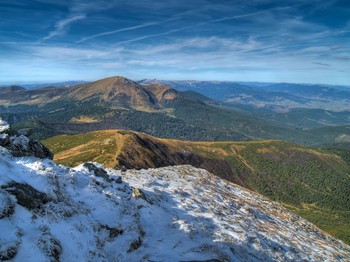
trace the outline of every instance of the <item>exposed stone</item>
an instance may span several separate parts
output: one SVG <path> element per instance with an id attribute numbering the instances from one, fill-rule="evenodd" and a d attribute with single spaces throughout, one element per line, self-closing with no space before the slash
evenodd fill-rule
<path id="1" fill-rule="evenodd" d="M 114 179 L 116 183 L 120 184 L 121 182 L 122 184 L 122 179 L 119 175 L 118 177 L 114 177 L 116 178 Z"/>
<path id="2" fill-rule="evenodd" d="M 121 167 L 121 172 L 123 172 L 123 173 L 127 171 L 127 169 L 123 164 Z"/>
<path id="3" fill-rule="evenodd" d="M 138 249 L 142 244 L 142 240 L 140 237 L 136 240 L 135 240 L 131 243 L 127 252 L 132 252 Z"/>
<path id="4" fill-rule="evenodd" d="M 133 189 L 132 193 L 133 197 L 138 198 L 136 199 L 141 198 L 145 200 L 145 201 L 152 205 L 153 203 L 153 202 L 141 189 L 137 188 L 133 188 Z"/>
<path id="5" fill-rule="evenodd" d="M 111 238 L 112 239 L 117 237 L 118 236 L 123 234 L 124 232 L 124 230 L 116 228 L 112 228 L 107 225 L 102 225 L 102 228 L 104 228 L 109 231 L 109 238 Z"/>
<path id="6" fill-rule="evenodd" d="M 104 179 L 108 182 L 112 182 L 112 180 L 107 173 L 103 168 L 100 168 L 96 166 L 92 163 L 84 163 L 83 166 L 87 168 L 89 171 L 93 171 L 95 175 L 95 176 L 100 177 Z"/>
<path id="7" fill-rule="evenodd" d="M 13 182 L 9 184 L 4 186 L 0 187 L 16 197 L 17 201 L 18 204 L 28 209 L 29 210 L 38 210 L 45 204 L 50 200 L 47 195 L 43 193 L 38 191 L 29 185 L 27 184 L 23 184 L 15 182 Z"/>
<path id="8" fill-rule="evenodd" d="M 53 237 L 48 228 L 44 228 L 43 233 L 40 237 L 37 242 L 37 245 L 41 250 L 50 260 L 51 261 L 60 261 L 60 256 L 62 252 L 62 249 L 60 241 Z"/>
<path id="9" fill-rule="evenodd" d="M 16 255 L 18 251 L 19 245 L 20 247 L 20 243 L 21 242 L 17 241 L 12 244 L 4 246 L 0 246 L 0 261 L 5 261 L 12 260 Z"/>
<path id="10" fill-rule="evenodd" d="M 122 234 L 123 234 L 123 230 L 120 230 L 116 228 L 110 228 L 109 232 L 109 236 L 110 238 L 114 238 Z"/>
<path id="11" fill-rule="evenodd" d="M 7 218 L 5 217 L 10 217 L 14 212 L 15 206 L 8 193 L 4 192 L 3 191 L 5 190 L 0 190 L 0 219 Z"/>
<path id="12" fill-rule="evenodd" d="M 0 146 L 4 147 L 9 150 L 12 155 L 16 157 L 29 156 L 33 156 L 44 159 L 45 158 L 53 159 L 53 153 L 47 148 L 39 142 L 37 141 L 32 140 L 27 137 L 23 135 L 15 136 L 17 135 L 13 136 L 8 136 L 0 137 Z"/>

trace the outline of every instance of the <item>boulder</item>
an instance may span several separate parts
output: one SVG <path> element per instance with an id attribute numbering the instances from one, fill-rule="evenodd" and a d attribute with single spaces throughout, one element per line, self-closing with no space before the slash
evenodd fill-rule
<path id="1" fill-rule="evenodd" d="M 95 176 L 100 177 L 107 181 L 108 182 L 112 182 L 112 180 L 104 169 L 98 167 L 92 163 L 84 163 L 83 166 L 89 170 L 94 172 Z"/>
<path id="2" fill-rule="evenodd" d="M 132 194 L 133 196 L 134 197 L 138 199 L 139 198 L 143 199 L 147 202 L 152 205 L 153 203 L 152 201 L 141 189 L 137 188 L 133 188 Z"/>

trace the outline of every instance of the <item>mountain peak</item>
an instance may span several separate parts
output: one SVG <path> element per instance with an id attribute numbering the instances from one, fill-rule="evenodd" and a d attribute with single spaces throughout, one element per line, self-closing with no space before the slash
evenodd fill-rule
<path id="1" fill-rule="evenodd" d="M 69 91 L 67 96 L 74 99 L 81 100 L 95 98 L 99 98 L 100 101 L 117 103 L 122 106 L 134 108 L 136 109 L 143 108 L 149 109 L 157 106 L 154 99 L 154 95 L 144 88 L 142 85 L 135 82 L 122 76 L 114 76 L 112 77 L 106 78 L 90 83 L 79 85 L 74 87 Z"/>
<path id="2" fill-rule="evenodd" d="M 123 76 L 111 76 L 113 77 L 109 77 L 97 80 L 91 83 L 98 83 L 110 85 L 113 84 L 137 84 L 137 83 Z"/>
<path id="3" fill-rule="evenodd" d="M 137 83 L 135 82 L 134 81 L 127 78 L 123 76 L 115 76 L 110 78 L 114 79 L 115 82 L 120 83 Z"/>

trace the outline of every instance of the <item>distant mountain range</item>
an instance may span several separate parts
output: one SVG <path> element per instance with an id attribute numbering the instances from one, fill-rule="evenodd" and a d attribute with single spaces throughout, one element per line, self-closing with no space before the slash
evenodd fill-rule
<path id="1" fill-rule="evenodd" d="M 140 83 L 149 84 L 159 83 L 167 85 L 181 91 L 190 90 L 198 92 L 213 99 L 230 104 L 239 104 L 251 106 L 257 108 L 268 108 L 278 112 L 285 112 L 295 108 L 299 108 L 320 109 L 336 111 L 350 111 L 350 105 L 348 101 L 350 98 L 350 89 L 345 88 L 337 89 L 339 87 L 333 87 L 318 85 L 313 85 L 282 83 L 242 83 L 232 82 L 210 81 L 173 81 L 150 79 L 140 80 Z"/>
<path id="2" fill-rule="evenodd" d="M 333 87 L 318 85 L 291 84 L 285 83 L 278 84 L 274 83 L 243 83 L 231 82 L 209 81 L 166 81 L 165 80 L 142 80 L 141 83 L 156 83 L 168 85 L 178 90 L 184 91 L 189 90 L 198 92 L 208 97 L 221 102 L 227 106 L 248 113 L 282 123 L 295 128 L 304 129 L 317 128 L 327 126 L 346 125 L 350 124 L 350 88 L 342 87 L 337 86 Z"/>
<path id="3" fill-rule="evenodd" d="M 67 87 L 84 83 L 88 83 L 85 81 L 66 81 L 62 82 L 51 82 L 45 83 L 20 83 L 16 84 L 16 85 L 24 88 L 30 90 L 32 90 L 45 87 Z M 9 85 L 0 85 L 0 89 L 4 88 L 2 87 L 6 87 Z"/>
<path id="4" fill-rule="evenodd" d="M 216 100 L 223 96 L 232 97 L 232 87 L 226 86 L 220 82 L 197 82 L 190 85 L 201 83 L 204 87 L 192 87 L 203 94 L 192 90 L 180 91 L 158 82 L 153 84 L 138 83 L 123 77 L 112 77 L 93 82 L 81 84 L 70 87 L 46 87 L 33 90 L 27 90 L 21 87 L 15 86 L 4 87 L 0 89 L 0 115 L 17 129 L 30 128 L 35 129 L 34 135 L 40 139 L 63 133 L 75 133 L 106 129 L 129 129 L 143 132 L 159 137 L 201 141 L 245 140 L 264 139 L 282 139 L 296 142 L 302 144 L 326 144 L 335 143 L 350 138 L 350 132 L 346 126 L 350 124 L 350 111 L 335 112 L 319 109 L 311 109 L 305 108 L 289 110 L 288 112 L 279 113 L 269 108 L 257 108 L 237 103 Z M 250 88 L 237 84 L 237 90 L 247 90 Z M 321 131 L 325 132 L 323 136 L 318 136 Z M 210 90 L 211 97 L 206 96 Z M 261 93 L 265 92 L 260 90 L 256 94 Z M 186 82 L 188 86 L 192 82 Z M 211 90 L 210 84 L 214 85 Z"/>

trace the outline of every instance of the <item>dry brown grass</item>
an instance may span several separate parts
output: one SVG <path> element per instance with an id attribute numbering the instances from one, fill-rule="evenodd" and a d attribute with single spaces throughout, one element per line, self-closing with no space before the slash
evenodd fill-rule
<path id="1" fill-rule="evenodd" d="M 77 117 L 71 119 L 69 122 L 78 123 L 94 123 L 98 122 L 98 120 L 88 116 L 82 116 L 84 115 Z"/>

